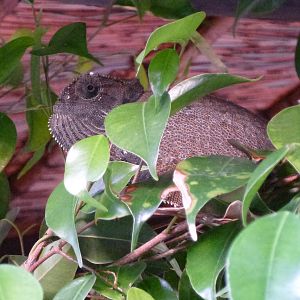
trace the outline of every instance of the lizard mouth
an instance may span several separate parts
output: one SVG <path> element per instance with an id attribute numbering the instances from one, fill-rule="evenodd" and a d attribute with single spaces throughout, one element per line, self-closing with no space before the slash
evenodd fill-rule
<path id="1" fill-rule="evenodd" d="M 101 134 L 105 134 L 104 126 L 100 126 L 101 122 L 93 122 L 93 119 L 85 118 L 83 119 L 68 115 L 69 114 L 55 113 L 49 118 L 48 127 L 51 134 L 55 140 L 63 150 L 68 151 L 71 147 L 74 144 L 78 141 L 90 136 Z"/>

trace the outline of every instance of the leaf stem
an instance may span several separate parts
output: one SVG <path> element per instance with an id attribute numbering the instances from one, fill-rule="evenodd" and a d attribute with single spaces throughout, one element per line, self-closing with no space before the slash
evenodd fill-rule
<path id="1" fill-rule="evenodd" d="M 18 236 L 20 245 L 21 253 L 22 256 L 25 256 L 24 245 L 23 240 L 23 236 L 17 225 L 16 225 L 11 221 L 8 219 L 5 218 L 1 220 L 5 221 L 11 225 L 15 230 Z"/>

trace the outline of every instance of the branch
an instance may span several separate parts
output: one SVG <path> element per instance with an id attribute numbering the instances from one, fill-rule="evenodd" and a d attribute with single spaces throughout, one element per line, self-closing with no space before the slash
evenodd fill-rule
<path id="1" fill-rule="evenodd" d="M 114 262 L 111 266 L 119 266 L 127 264 L 132 262 L 136 260 L 155 246 L 160 243 L 166 240 L 175 234 L 175 235 L 187 229 L 187 225 L 185 221 L 184 221 L 180 223 L 172 230 L 171 234 L 168 229 L 168 228 L 164 230 L 159 234 L 155 237 L 138 248 L 133 251 L 122 258 Z"/>
<path id="2" fill-rule="evenodd" d="M 53 234 L 52 230 L 48 229 L 45 234 L 34 246 L 28 256 L 27 260 L 23 263 L 23 267 L 30 272 L 32 272 L 40 265 L 49 258 L 55 254 L 59 253 L 58 250 L 60 251 L 61 250 L 63 246 L 67 244 L 67 242 L 61 239 L 60 240 L 58 247 L 55 247 L 49 251 L 46 255 L 38 259 L 43 248 L 47 245 L 47 241 Z M 91 227 L 96 223 L 93 221 L 91 221 L 79 229 L 78 228 L 77 234 L 81 233 L 90 227 Z"/>

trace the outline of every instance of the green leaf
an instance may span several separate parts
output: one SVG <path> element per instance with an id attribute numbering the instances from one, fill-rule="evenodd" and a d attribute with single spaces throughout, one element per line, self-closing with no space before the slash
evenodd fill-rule
<path id="1" fill-rule="evenodd" d="M 16 144 L 17 135 L 16 128 L 14 124 L 10 118 L 5 114 L 1 112 L 0 113 L 0 129 L 1 127 L 0 134 L 0 154 L 1 152 L 0 159 L 0 173 L 8 163 L 13 155 L 15 150 Z"/>
<path id="2" fill-rule="evenodd" d="M 233 243 L 228 256 L 226 267 L 227 282 L 229 285 L 230 299 L 235 300 L 251 300 L 268 299 L 293 300 L 299 299 L 299 271 L 300 267 L 299 252 L 300 247 L 299 243 L 300 239 L 300 221 L 299 217 L 287 212 L 284 212 L 260 218 L 244 229 Z"/>
<path id="3" fill-rule="evenodd" d="M 170 108 L 170 101 L 168 97 L 163 97 L 160 102 L 160 107 L 156 110 L 155 100 L 152 96 L 147 102 L 139 103 L 131 103 L 119 106 L 113 109 L 105 119 L 105 129 L 108 136 L 112 143 L 121 148 L 135 154 L 144 160 L 147 164 L 152 177 L 157 180 L 156 165 L 158 157 L 159 145 L 169 116 Z M 130 133 L 125 135 L 124 132 Z"/>
<path id="4" fill-rule="evenodd" d="M 63 287 L 70 282 L 71 282 L 75 275 L 78 265 L 71 261 L 58 254 L 55 254 L 40 265 L 37 268 L 34 272 L 34 277 L 39 281 L 43 288 L 44 292 L 44 300 L 52 300 L 55 294 Z M 45 256 L 54 247 L 58 247 L 59 241 L 55 241 L 44 248 L 41 254 L 40 258 Z M 71 256 L 73 252 L 71 246 L 67 244 L 61 250 Z"/>
<path id="5" fill-rule="evenodd" d="M 195 220 L 197 215 L 200 210 L 208 201 L 217 196 L 231 192 L 245 184 L 249 178 L 255 166 L 252 162 L 246 159 L 238 158 L 234 158 L 223 156 L 210 156 L 208 157 L 194 157 L 181 162 L 177 165 L 173 177 L 173 181 L 179 189 L 182 195 L 182 199 L 186 214 L 186 217 L 192 239 L 197 241 L 197 235 L 195 225 Z"/>
<path id="6" fill-rule="evenodd" d="M 222 72 L 225 73 L 227 73 L 227 68 L 220 58 L 215 52 L 213 48 L 200 33 L 196 31 L 193 35 L 191 39 L 192 41 L 195 45 L 201 52 L 201 53 L 207 57 L 212 64 Z"/>
<path id="7" fill-rule="evenodd" d="M 219 89 L 235 84 L 249 82 L 253 82 L 259 79 L 249 79 L 244 77 L 232 75 L 224 73 L 218 73 L 214 74 L 203 74 L 192 77 L 181 82 L 168 91 L 172 101 L 171 106 L 171 114 L 175 113 L 184 107 L 204 96 Z"/>
<path id="8" fill-rule="evenodd" d="M 23 55 L 28 47 L 32 46 L 34 42 L 33 38 L 26 36 L 28 37 L 20 37 L 13 40 L 7 43 L 3 46 L 0 49 L 0 85 L 3 84 L 15 69 L 19 63 Z"/>
<path id="9" fill-rule="evenodd" d="M 252 201 L 256 195 L 258 191 L 268 176 L 274 168 L 287 154 L 289 149 L 286 147 L 272 153 L 272 154 L 268 155 L 266 159 L 260 163 L 252 174 L 247 184 L 243 198 L 242 217 L 244 227 L 247 223 L 247 214 Z"/>
<path id="10" fill-rule="evenodd" d="M 153 93 L 158 100 L 168 88 L 171 83 L 175 80 L 178 71 L 179 65 L 179 57 L 177 53 L 174 49 L 166 49 L 161 51 L 152 59 L 148 69 L 149 79 Z"/>
<path id="11" fill-rule="evenodd" d="M 132 177 L 136 172 L 139 166 L 121 161 L 114 161 L 110 162 L 106 171 L 103 178 L 105 183 L 105 191 L 99 196 L 94 197 L 99 201 L 107 208 L 107 212 L 97 209 L 95 215 L 95 219 L 111 219 L 120 218 L 125 216 L 130 215 L 130 213 L 127 206 L 115 195 L 122 191 Z"/>
<path id="12" fill-rule="evenodd" d="M 174 300 L 178 299 L 177 295 L 176 294 L 171 287 L 168 282 L 161 278 L 156 276 L 150 276 L 138 284 L 138 287 L 149 293 L 154 299 L 159 300 Z"/>
<path id="13" fill-rule="evenodd" d="M 138 165 L 137 165 L 122 161 L 114 161 L 110 162 L 107 170 L 110 171 L 110 175 L 106 174 L 104 175 L 104 179 L 107 175 L 108 179 L 108 184 L 110 185 L 111 189 L 114 193 L 118 193 L 122 191 L 123 189 L 128 183 L 132 177 L 136 172 L 138 169 Z"/>
<path id="14" fill-rule="evenodd" d="M 88 275 L 81 277 L 80 277 L 74 280 L 63 288 L 57 293 L 53 299 L 54 300 L 84 300 L 93 286 L 96 280 L 96 276 L 93 274 L 89 275 Z"/>
<path id="15" fill-rule="evenodd" d="M 187 275 L 186 271 L 184 271 L 180 279 L 180 280 L 178 288 L 179 296 L 179 300 L 203 300 L 194 290 L 191 285 L 189 278 Z"/>
<path id="16" fill-rule="evenodd" d="M 27 256 L 19 255 L 9 255 L 8 257 L 8 261 L 9 263 L 17 266 L 21 266 L 27 259 L 28 258 Z"/>
<path id="17" fill-rule="evenodd" d="M 298 39 L 295 52 L 295 66 L 296 72 L 299 78 L 300 78 L 300 36 L 299 34 Z"/>
<path id="18" fill-rule="evenodd" d="M 111 275 L 106 278 L 112 284 L 110 285 L 105 282 L 100 278 L 97 278 L 96 282 L 93 288 L 101 294 L 101 295 L 114 300 L 124 300 L 124 296 L 118 291 L 113 289 L 112 287 L 114 284 L 116 277 L 117 279 L 117 284 L 118 288 L 122 290 L 124 294 L 140 276 L 146 267 L 146 264 L 143 262 L 138 262 L 133 264 L 129 264 L 119 267 L 113 267 L 108 269 L 109 272 L 113 272 L 114 276 Z"/>
<path id="19" fill-rule="evenodd" d="M 19 179 L 32 169 L 33 166 L 43 157 L 45 150 L 45 146 L 42 146 L 41 148 L 34 152 L 33 156 L 28 160 L 19 173 L 17 177 L 17 179 Z"/>
<path id="20" fill-rule="evenodd" d="M 117 272 L 118 284 L 118 286 L 123 289 L 121 290 L 126 290 L 134 284 L 138 279 L 147 266 L 145 262 L 140 261 L 132 264 L 129 264 L 119 267 Z"/>
<path id="21" fill-rule="evenodd" d="M 267 14 L 279 8 L 286 0 L 239 0 L 238 3 L 236 11 L 235 19 L 233 27 L 233 31 L 235 31 L 235 29 L 240 18 L 250 13 L 253 13 L 259 15 Z"/>
<path id="22" fill-rule="evenodd" d="M 285 206 L 280 209 L 280 211 L 287 211 L 292 212 L 296 214 L 299 214 L 300 204 L 300 193 L 297 193 Z"/>
<path id="23" fill-rule="evenodd" d="M 151 0 L 151 7 L 150 9 L 153 14 L 160 17 L 173 19 L 177 19 L 185 17 L 194 13 L 195 13 L 195 10 L 189 0 L 166 0 L 162 1 L 158 0 Z"/>
<path id="24" fill-rule="evenodd" d="M 12 226 L 11 225 L 11 224 L 4 220 L 0 220 L 0 247 L 3 241 L 7 236 Z M 5 216 L 5 219 L 10 220 L 8 221 L 14 222 L 18 214 L 20 209 L 18 208 L 14 208 L 10 210 L 9 210 Z"/>
<path id="25" fill-rule="evenodd" d="M 125 217 L 120 219 L 107 221 L 102 220 L 98 222 L 96 226 L 89 228 L 79 235 L 79 240 L 82 256 L 89 261 L 95 264 L 104 264 L 109 263 L 118 259 L 130 252 L 131 235 L 132 225 L 132 217 Z M 154 234 L 151 228 L 145 224 L 140 232 L 139 243 L 144 243 L 150 239 L 153 238 Z"/>
<path id="26" fill-rule="evenodd" d="M 20 300 L 18 299 L 27 300 L 43 300 L 43 291 L 38 281 L 28 272 L 23 268 L 5 264 L 1 264 L 0 267 L 0 292 L 1 290 L 0 299 L 3 300 Z"/>
<path id="27" fill-rule="evenodd" d="M 114 290 L 111 285 L 110 285 L 105 282 L 100 278 L 97 278 L 97 279 L 93 287 L 93 289 L 97 291 L 100 295 L 105 297 L 109 299 L 116 300 L 124 300 L 124 295 L 120 292 L 118 290 Z M 113 280 L 112 283 L 113 285 Z"/>
<path id="28" fill-rule="evenodd" d="M 149 52 L 157 48 L 160 44 L 165 43 L 179 43 L 183 45 L 188 42 L 192 35 L 197 29 L 204 19 L 206 14 L 203 12 L 198 12 L 181 19 L 162 26 L 153 31 L 149 37 L 147 41 L 145 49 L 140 53 L 136 59 L 136 62 L 140 65 L 143 61 L 145 57 L 149 54 Z"/>
<path id="29" fill-rule="evenodd" d="M 24 69 L 22 63 L 19 61 L 16 65 L 14 69 L 11 72 L 8 78 L 7 78 L 3 84 L 6 86 L 10 86 L 15 88 L 19 86 L 23 80 L 24 76 Z"/>
<path id="30" fill-rule="evenodd" d="M 75 224 L 75 211 L 78 200 L 76 197 L 68 193 L 65 188 L 62 181 L 54 190 L 51 194 L 47 202 L 45 213 L 45 221 L 48 227 L 59 237 L 67 242 L 72 246 L 76 256 L 79 266 L 82 267 L 82 260 Z"/>
<path id="31" fill-rule="evenodd" d="M 151 0 L 131 0 L 134 5 L 137 9 L 140 20 L 142 20 L 143 17 L 145 13 L 151 6 Z"/>
<path id="32" fill-rule="evenodd" d="M 92 60 L 99 64 L 100 64 L 100 61 L 89 53 L 87 48 L 86 33 L 86 24 L 81 22 L 75 22 L 77 23 L 72 23 L 60 28 L 53 36 L 50 41 L 47 47 L 39 49 L 33 50 L 32 54 L 40 56 L 50 55 L 60 53 L 69 53 L 81 56 Z"/>
<path id="33" fill-rule="evenodd" d="M 163 18 L 176 19 L 182 18 L 192 14 L 195 10 L 189 0 L 166 0 L 162 1 L 158 0 L 146 0 L 148 1 L 138 0 L 133 1 L 129 0 L 116 0 L 116 4 L 120 5 L 129 6 L 136 6 L 135 2 L 139 2 L 139 5 L 142 5 L 144 10 L 149 10 L 155 15 Z M 147 5 L 144 4 L 145 1 Z"/>
<path id="34" fill-rule="evenodd" d="M 216 282 L 219 274 L 224 267 L 227 253 L 232 241 L 240 229 L 240 225 L 236 222 L 232 222 L 209 231 L 201 236 L 200 240 L 188 249 L 187 258 L 186 271 L 189 277 L 192 286 L 199 295 L 205 299 L 209 300 L 216 299 Z"/>
<path id="35" fill-rule="evenodd" d="M 144 182 L 134 185 L 130 186 L 125 192 L 121 199 L 125 202 L 129 209 L 133 217 L 132 241 L 131 246 L 131 251 L 133 251 L 136 245 L 140 231 L 145 222 L 152 216 L 159 206 L 162 200 L 161 196 L 164 190 L 172 184 L 172 183 L 169 177 L 161 177 L 158 182 L 152 181 Z"/>
<path id="36" fill-rule="evenodd" d="M 104 206 L 89 195 L 87 191 L 87 183 L 96 181 L 102 177 L 106 170 L 109 160 L 109 146 L 107 138 L 102 135 L 95 135 L 79 141 L 72 146 L 67 155 L 65 167 L 64 179 L 64 183 L 67 191 L 73 195 L 77 196 L 87 203 L 102 210 L 107 210 Z"/>
<path id="37" fill-rule="evenodd" d="M 1 172 L 0 173 L 0 219 L 4 218 L 8 210 L 10 198 L 11 196 L 9 183 L 5 173 Z"/>
<path id="38" fill-rule="evenodd" d="M 93 67 L 93 63 L 90 59 L 78 56 L 78 60 L 74 71 L 77 73 L 81 74 L 89 72 Z"/>
<path id="39" fill-rule="evenodd" d="M 38 106 L 42 104 L 36 101 L 41 99 L 35 99 L 32 95 L 28 95 L 26 100 L 27 104 L 26 118 L 29 128 L 29 137 L 26 146 L 26 151 L 37 151 L 39 150 L 48 143 L 51 137 L 48 127 L 48 121 L 50 114 L 50 110 Z M 37 109 L 31 109 L 35 107 Z"/>
<path id="40" fill-rule="evenodd" d="M 96 209 L 95 216 L 95 220 L 112 220 L 117 218 L 121 218 L 130 215 L 130 213 L 126 205 L 117 197 L 113 194 L 106 191 L 104 191 L 101 195 L 97 195 L 93 197 L 104 206 L 107 210 L 108 211 L 104 211 L 100 209 Z"/>
<path id="41" fill-rule="evenodd" d="M 127 294 L 127 300 L 155 300 L 153 297 L 146 292 L 141 289 L 133 287 L 131 288 L 130 288 Z"/>
<path id="42" fill-rule="evenodd" d="M 281 111 L 270 120 L 268 124 L 267 129 L 268 135 L 274 146 L 278 149 L 282 147 L 286 144 L 298 143 L 294 150 L 289 152 L 287 158 L 294 167 L 300 174 L 300 111 L 300 104 L 295 106 L 289 107 Z"/>
<path id="43" fill-rule="evenodd" d="M 41 80 L 41 57 L 32 54 L 31 56 L 30 63 L 30 76 L 31 82 L 32 96 L 34 100 L 33 102 L 37 105 L 42 104 L 41 93 L 42 95 Z M 38 26 L 35 30 L 33 36 L 34 34 L 34 44 L 32 49 L 34 50 L 40 48 L 42 44 L 42 37 L 46 32 L 43 27 Z"/>

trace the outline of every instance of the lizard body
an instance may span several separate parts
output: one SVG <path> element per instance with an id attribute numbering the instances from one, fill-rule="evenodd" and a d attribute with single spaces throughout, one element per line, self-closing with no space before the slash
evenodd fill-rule
<path id="1" fill-rule="evenodd" d="M 266 135 L 266 121 L 243 108 L 225 100 L 212 96 L 208 96 L 186 107 L 174 115 L 170 117 L 161 141 L 157 166 L 158 175 L 173 171 L 178 162 L 189 157 L 214 154 L 232 156 L 246 156 L 243 152 L 232 146 L 228 141 L 233 139 L 250 148 L 259 149 L 271 149 L 271 144 Z M 91 135 L 100 134 L 105 134 L 104 119 L 111 109 L 119 105 L 140 100 L 143 93 L 143 89 L 137 80 L 128 80 L 113 78 L 94 73 L 88 73 L 80 76 L 64 89 L 59 100 L 54 106 L 54 112 L 49 121 L 50 131 L 61 147 L 67 150 L 77 141 Z M 115 160 L 122 160 L 138 164 L 139 159 L 132 154 L 113 146 L 111 150 L 111 157 Z"/>

